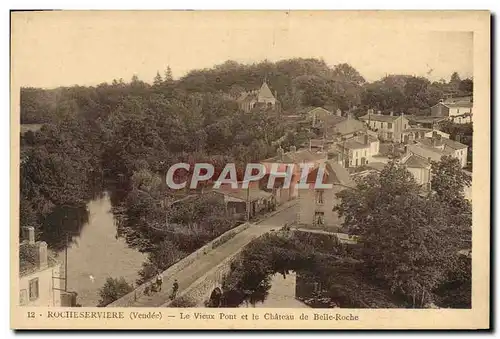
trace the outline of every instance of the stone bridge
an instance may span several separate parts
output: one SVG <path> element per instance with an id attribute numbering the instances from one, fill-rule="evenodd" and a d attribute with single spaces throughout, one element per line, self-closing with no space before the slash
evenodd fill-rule
<path id="1" fill-rule="evenodd" d="M 231 264 L 235 257 L 253 240 L 268 232 L 277 231 L 283 227 L 285 223 L 293 223 L 296 218 L 296 209 L 292 208 L 296 203 L 292 201 L 284 205 L 277 211 L 267 216 L 258 222 L 242 224 L 225 233 L 170 267 L 163 274 L 163 285 L 161 291 L 148 292 L 151 281 L 138 287 L 130 293 L 110 304 L 106 307 L 207 307 L 207 302 L 212 301 L 217 307 L 218 296 L 222 295 L 222 284 L 225 276 L 229 273 Z M 174 300 L 171 300 L 172 285 L 176 279 L 179 285 L 179 290 Z M 335 233 L 341 242 L 353 243 L 353 239 L 344 234 Z M 332 233 L 320 230 L 302 229 L 293 229 L 296 231 L 318 233 Z"/>
<path id="2" fill-rule="evenodd" d="M 244 247 L 254 239 L 270 231 L 280 229 L 284 224 L 293 222 L 296 218 L 296 211 L 293 207 L 297 201 L 291 201 L 281 206 L 277 211 L 266 216 L 260 221 L 253 223 L 246 223 L 238 226 L 227 232 L 173 265 L 163 272 L 163 285 L 161 291 L 149 292 L 152 281 L 139 286 L 135 290 L 110 304 L 106 307 L 185 307 L 204 306 L 206 301 L 210 299 L 211 294 L 221 292 L 221 284 L 225 275 L 229 272 L 231 262 L 241 251 Z M 171 300 L 172 285 L 177 278 L 179 290 L 175 300 Z"/>

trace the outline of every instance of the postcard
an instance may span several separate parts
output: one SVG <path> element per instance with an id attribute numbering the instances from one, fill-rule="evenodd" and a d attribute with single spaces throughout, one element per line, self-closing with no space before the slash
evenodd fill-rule
<path id="1" fill-rule="evenodd" d="M 486 329 L 490 328 L 490 15 L 489 11 L 63 11 L 11 11 L 11 328 L 18 329 Z"/>

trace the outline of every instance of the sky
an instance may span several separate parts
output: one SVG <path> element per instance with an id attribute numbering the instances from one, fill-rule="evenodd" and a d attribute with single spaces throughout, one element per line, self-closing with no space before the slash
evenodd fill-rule
<path id="1" fill-rule="evenodd" d="M 297 57 L 322 59 L 331 66 L 346 62 L 354 67 L 370 82 L 389 74 L 407 74 L 425 76 L 432 80 L 447 79 L 456 70 L 462 78 L 473 76 L 473 33 L 465 31 L 435 30 L 432 25 L 413 18 L 385 17 L 338 13 L 334 15 L 306 12 L 165 12 L 96 12 L 26 12 L 14 13 L 12 19 L 12 73 L 18 85 L 50 88 L 60 86 L 93 85 L 121 78 L 128 82 L 134 73 L 142 80 L 151 83 L 158 70 L 161 74 L 169 65 L 176 79 L 193 69 L 208 68 L 228 60 L 249 63 L 265 60 L 274 61 Z"/>

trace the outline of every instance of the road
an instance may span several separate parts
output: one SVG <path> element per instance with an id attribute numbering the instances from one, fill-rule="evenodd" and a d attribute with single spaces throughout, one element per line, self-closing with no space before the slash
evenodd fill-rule
<path id="1" fill-rule="evenodd" d="M 159 307 L 168 302 L 174 280 L 178 279 L 179 288 L 178 295 L 180 293 L 213 268 L 217 266 L 220 262 L 248 244 L 254 239 L 274 229 L 279 230 L 285 223 L 294 221 L 297 213 L 295 202 L 285 205 L 283 210 L 268 218 L 261 220 L 235 236 L 223 244 L 196 261 L 172 277 L 164 277 L 162 291 L 155 292 L 148 296 L 142 294 L 131 307 Z"/>

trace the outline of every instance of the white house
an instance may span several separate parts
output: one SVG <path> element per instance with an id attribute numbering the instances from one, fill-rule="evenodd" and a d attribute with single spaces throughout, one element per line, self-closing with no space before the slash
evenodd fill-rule
<path id="1" fill-rule="evenodd" d="M 441 102 L 431 107 L 431 115 L 439 117 L 447 117 L 451 121 L 458 124 L 471 123 L 473 114 L 472 110 L 473 102 L 459 101 L 457 102 Z"/>
<path id="2" fill-rule="evenodd" d="M 52 307 L 61 306 L 61 279 L 60 264 L 48 255 L 47 243 L 41 241 L 35 242 L 34 227 L 26 228 L 28 240 L 20 243 L 19 299 L 19 305 L 24 306 L 37 306 Z"/>

